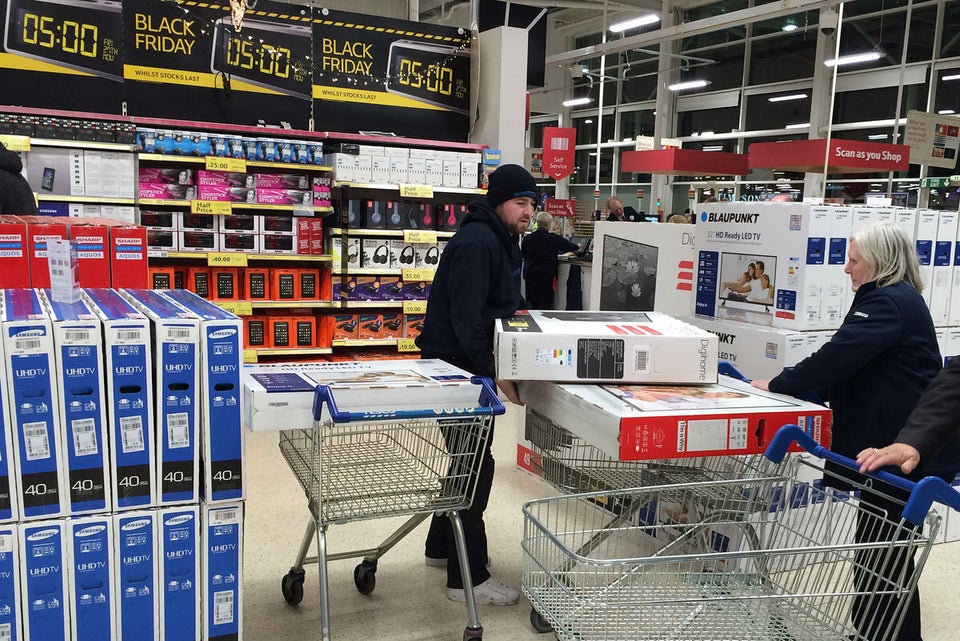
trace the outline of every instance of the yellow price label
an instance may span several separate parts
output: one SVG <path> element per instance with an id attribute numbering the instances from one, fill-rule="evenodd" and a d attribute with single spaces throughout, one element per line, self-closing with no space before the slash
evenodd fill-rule
<path id="1" fill-rule="evenodd" d="M 227 201 L 191 200 L 191 213 L 196 214 L 223 215 L 232 215 L 232 203 Z"/>
<path id="2" fill-rule="evenodd" d="M 232 302 L 226 301 L 217 302 L 221 308 L 237 316 L 249 316 L 253 315 L 252 305 L 250 301 L 238 301 Z"/>
<path id="3" fill-rule="evenodd" d="M 248 267 L 248 254 L 240 252 L 212 252 L 207 254 L 207 265 L 213 267 L 223 267 L 227 266 L 234 267 Z"/>
<path id="4" fill-rule="evenodd" d="M 437 241 L 437 232 L 432 230 L 413 230 L 407 229 L 403 231 L 403 239 L 405 243 L 424 243 L 435 244 Z"/>
<path id="5" fill-rule="evenodd" d="M 434 277 L 434 269 L 416 268 L 406 268 L 402 270 L 402 280 L 405 282 L 415 282 L 419 281 L 432 282 Z"/>
<path id="6" fill-rule="evenodd" d="M 427 302 L 426 300 L 407 300 L 403 302 L 403 314 L 426 314 Z"/>
<path id="7" fill-rule="evenodd" d="M 243 363 L 258 363 L 258 355 L 256 349 L 243 349 Z"/>
<path id="8" fill-rule="evenodd" d="M 17 152 L 26 152 L 30 151 L 31 142 L 28 136 L 0 134 L 0 140 L 9 150 Z"/>
<path id="9" fill-rule="evenodd" d="M 247 172 L 246 160 L 241 158 L 232 158 L 212 156 L 205 156 L 205 169 L 209 171 Z"/>
<path id="10" fill-rule="evenodd" d="M 434 198 L 434 193 L 433 186 L 429 185 L 405 184 L 400 184 L 399 187 L 401 197 L 406 198 Z"/>
<path id="11" fill-rule="evenodd" d="M 398 352 L 418 352 L 421 350 L 416 346 L 415 339 L 409 338 L 411 339 L 398 339 L 397 346 Z"/>

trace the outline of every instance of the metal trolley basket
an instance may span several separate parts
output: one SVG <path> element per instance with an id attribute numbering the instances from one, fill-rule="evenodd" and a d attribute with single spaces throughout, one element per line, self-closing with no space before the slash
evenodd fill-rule
<path id="1" fill-rule="evenodd" d="M 524 506 L 525 525 L 522 588 L 536 610 L 563 641 L 685 640 L 708 641 L 884 641 L 895 638 L 940 523 L 938 515 L 928 512 L 933 499 L 960 508 L 960 495 L 939 479 L 929 477 L 916 484 L 884 472 L 853 482 L 857 474 L 841 473 L 837 480 L 856 490 L 852 493 L 798 480 L 796 465 L 807 465 L 792 457 L 787 469 L 772 468 L 767 476 L 750 472 L 748 477 L 662 485 L 561 496 L 531 501 Z M 795 425 L 781 428 L 765 456 L 778 463 L 794 440 L 816 456 L 855 470 L 857 464 L 817 445 Z M 902 507 L 902 516 L 876 508 L 880 499 Z M 620 517 L 625 512 L 636 515 L 627 522 Z"/>
<path id="2" fill-rule="evenodd" d="M 337 406 L 332 388 L 318 385 L 314 405 L 314 428 L 280 431 L 280 450 L 306 493 L 311 516 L 294 565 L 281 581 L 283 596 L 290 605 L 299 604 L 303 597 L 304 565 L 315 562 L 319 565 L 322 639 L 330 640 L 330 624 L 327 561 L 350 558 L 362 558 L 353 573 L 357 590 L 366 595 L 374 591 L 378 559 L 431 514 L 443 511 L 451 518 L 463 580 L 469 618 L 463 639 L 482 639 L 482 631 L 477 614 L 459 510 L 467 509 L 473 500 L 480 458 L 488 441 L 493 417 L 505 411 L 488 379 L 476 377 L 472 381 L 477 387 L 479 397 L 475 407 L 450 410 L 341 411 Z M 407 515 L 412 516 L 376 548 L 328 554 L 325 533 L 329 525 L 367 519 Z M 317 542 L 318 556 L 307 557 L 314 536 Z"/>

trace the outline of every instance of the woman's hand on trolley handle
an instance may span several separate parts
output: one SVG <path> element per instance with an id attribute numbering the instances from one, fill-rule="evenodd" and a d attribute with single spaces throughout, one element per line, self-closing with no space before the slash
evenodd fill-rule
<path id="1" fill-rule="evenodd" d="M 920 452 L 912 446 L 904 443 L 894 443 L 883 448 L 866 448 L 857 455 L 856 461 L 860 466 L 860 473 L 872 472 L 882 467 L 893 465 L 898 465 L 903 473 L 908 474 L 916 468 L 920 460 Z"/>
<path id="2" fill-rule="evenodd" d="M 769 380 L 759 379 L 757 380 L 752 380 L 750 384 L 754 387 L 765 391 L 769 391 Z"/>
<path id="3" fill-rule="evenodd" d="M 496 383 L 499 389 L 500 389 L 510 402 L 520 406 L 525 405 L 521 399 L 515 383 L 513 381 L 498 379 Z"/>

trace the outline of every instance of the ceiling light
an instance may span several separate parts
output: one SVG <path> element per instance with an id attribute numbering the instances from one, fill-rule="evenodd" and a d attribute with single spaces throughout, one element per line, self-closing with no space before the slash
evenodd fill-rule
<path id="1" fill-rule="evenodd" d="M 570 107 L 584 105 L 592 102 L 592 98 L 588 97 L 580 97 L 563 101 L 562 105 L 565 107 Z"/>
<path id="2" fill-rule="evenodd" d="M 951 75 L 943 76 L 941 80 L 946 81 L 956 80 L 960 79 L 960 74 L 955 74 Z"/>
<path id="3" fill-rule="evenodd" d="M 829 67 L 840 66 L 858 63 L 878 60 L 881 56 L 880 52 L 874 51 L 856 54 L 852 54 L 830 59 L 825 61 L 824 64 Z"/>
<path id="4" fill-rule="evenodd" d="M 884 140 L 888 138 L 888 134 L 871 134 L 873 135 L 868 135 L 868 139 L 871 140 Z"/>
<path id="5" fill-rule="evenodd" d="M 956 113 L 955 110 L 951 109 L 946 109 L 942 110 L 939 110 L 938 113 L 940 115 L 952 115 Z"/>
<path id="6" fill-rule="evenodd" d="M 702 80 L 694 80 L 692 81 L 686 81 L 673 84 L 668 86 L 668 89 L 672 91 L 680 91 L 688 89 L 700 88 L 705 87 L 708 83 L 708 81 Z"/>
<path id="7" fill-rule="evenodd" d="M 809 122 L 807 123 L 798 123 L 788 124 L 784 127 L 787 129 L 796 129 L 807 128 L 810 126 Z"/>
<path id="8" fill-rule="evenodd" d="M 778 102 L 795 100 L 806 99 L 809 95 L 805 93 L 799 93 L 797 94 L 791 94 L 787 95 L 775 96 L 768 98 L 768 102 Z"/>
<path id="9" fill-rule="evenodd" d="M 619 33 L 629 29 L 659 22 L 661 18 L 655 14 L 646 14 L 641 16 L 640 16 L 613 24 L 609 28 L 610 32 Z"/>
<path id="10" fill-rule="evenodd" d="M 700 131 L 700 135 L 703 136 L 708 136 L 713 135 L 716 133 L 714 131 L 710 130 L 701 132 Z"/>
<path id="11" fill-rule="evenodd" d="M 781 31 L 786 32 L 791 32 L 797 30 L 798 26 L 792 21 L 788 21 L 781 27 Z"/>
<path id="12" fill-rule="evenodd" d="M 702 151 L 708 152 L 719 151 L 723 151 L 723 148 L 724 149 L 722 145 L 710 145 L 702 147 Z"/>
<path id="13" fill-rule="evenodd" d="M 585 125 L 586 124 L 592 124 L 593 122 L 593 120 L 588 118 L 583 121 Z"/>

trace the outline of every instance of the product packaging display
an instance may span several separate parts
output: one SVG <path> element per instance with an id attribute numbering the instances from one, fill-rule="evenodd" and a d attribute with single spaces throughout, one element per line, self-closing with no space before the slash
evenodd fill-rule
<path id="1" fill-rule="evenodd" d="M 243 562 L 243 535 L 244 503 L 239 502 L 211 505 L 201 504 L 201 570 L 203 579 L 201 587 L 201 611 L 204 618 L 201 637 L 203 641 L 219 641 L 227 639 L 241 641 L 243 600 L 242 582 Z"/>
<path id="2" fill-rule="evenodd" d="M 19 526 L 15 524 L 0 525 L 0 629 L 8 631 L 10 639 L 23 639 L 22 613 L 21 574 L 22 555 L 19 534 Z"/>
<path id="3" fill-rule="evenodd" d="M 717 336 L 666 315 L 655 312 L 537 311 L 530 311 L 496 321 L 494 338 L 498 377 L 507 380 L 537 380 L 583 382 L 709 383 L 717 380 Z"/>
<path id="4" fill-rule="evenodd" d="M 106 638 L 114 639 L 116 631 L 116 594 L 112 588 L 116 578 L 116 560 L 112 552 L 114 543 L 114 520 L 110 515 L 103 514 L 71 519 L 67 522 L 67 537 L 69 549 L 69 562 L 68 591 L 71 634 L 69 638 L 78 641 L 95 641 Z"/>
<path id="5" fill-rule="evenodd" d="M 200 639 L 201 629 L 200 602 L 200 551 L 199 547 L 200 531 L 199 507 L 195 505 L 163 508 L 157 511 L 157 539 L 159 544 L 156 551 L 160 559 L 157 584 L 161 589 L 159 597 L 160 636 L 165 641 L 193 641 Z"/>
<path id="6" fill-rule="evenodd" d="M 114 551 L 117 576 L 115 597 L 117 604 L 116 608 L 119 631 L 118 641 L 158 641 L 160 637 L 159 596 L 159 567 L 156 522 L 159 512 L 151 510 L 118 513 L 113 515 L 116 540 Z"/>
<path id="7" fill-rule="evenodd" d="M 19 530 L 19 547 L 22 552 L 21 578 L 23 638 L 62 641 L 73 638 L 70 631 L 70 619 L 67 606 L 68 592 L 67 582 L 68 578 L 69 554 L 66 520 L 47 520 L 21 524 Z"/>

